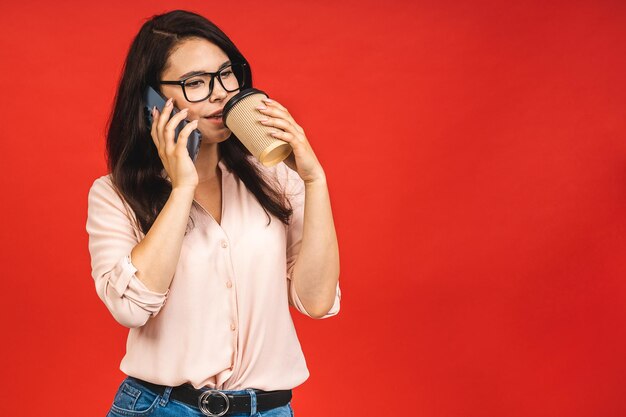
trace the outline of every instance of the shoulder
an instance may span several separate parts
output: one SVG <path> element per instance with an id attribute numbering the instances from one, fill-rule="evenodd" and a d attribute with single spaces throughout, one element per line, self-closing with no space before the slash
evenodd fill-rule
<path id="1" fill-rule="evenodd" d="M 112 181 L 111 174 L 107 174 L 99 177 L 94 180 L 89 190 L 89 200 L 91 201 L 95 198 L 101 199 L 103 198 L 107 199 L 116 198 L 120 198 Z"/>
<path id="2" fill-rule="evenodd" d="M 111 174 L 107 174 L 99 177 L 94 180 L 88 192 L 88 202 L 89 206 L 96 206 L 101 207 L 105 206 L 110 207 L 114 207 L 123 211 L 126 213 L 128 210 L 128 205 L 123 198 L 113 183 Z"/>
<path id="3" fill-rule="evenodd" d="M 96 178 L 93 182 L 88 193 L 88 217 L 90 222 L 93 219 L 105 219 L 110 222 L 114 222 L 121 218 L 125 223 L 129 220 L 135 230 L 137 238 L 140 239 L 143 234 L 139 225 L 134 211 L 126 201 L 113 183 L 111 174 Z"/>
<path id="4" fill-rule="evenodd" d="M 91 188 L 98 188 L 102 187 L 109 188 L 113 189 L 112 175 L 110 174 L 106 174 L 108 175 L 103 175 L 95 179 L 92 184 Z"/>
<path id="5" fill-rule="evenodd" d="M 99 177 L 94 180 L 89 190 L 89 195 L 100 193 L 107 193 L 114 192 L 115 188 L 112 182 L 111 175 L 107 174 Z"/>

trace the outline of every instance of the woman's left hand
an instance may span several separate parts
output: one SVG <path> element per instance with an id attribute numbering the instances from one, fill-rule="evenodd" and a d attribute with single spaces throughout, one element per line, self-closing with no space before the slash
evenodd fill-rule
<path id="1" fill-rule="evenodd" d="M 263 99 L 266 109 L 261 109 L 257 108 L 268 120 L 259 122 L 265 125 L 277 128 L 276 132 L 271 134 L 273 137 L 283 140 L 291 145 L 293 152 L 284 161 L 287 166 L 296 171 L 305 183 L 309 183 L 317 181 L 325 180 L 325 173 L 306 137 L 304 131 L 295 121 L 284 106 L 274 100 L 268 99 Z M 262 115 L 259 119 L 263 119 Z"/>

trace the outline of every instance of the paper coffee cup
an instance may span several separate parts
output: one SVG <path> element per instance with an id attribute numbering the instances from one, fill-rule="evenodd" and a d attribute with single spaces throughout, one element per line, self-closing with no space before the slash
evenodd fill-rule
<path id="1" fill-rule="evenodd" d="M 254 88 L 248 88 L 239 92 L 226 103 L 223 109 L 222 119 L 224 124 L 264 166 L 271 167 L 283 161 L 292 151 L 291 146 L 286 142 L 270 135 L 276 128 L 261 124 L 258 120 L 263 114 L 258 111 L 257 106 L 266 104 L 260 100 L 269 96 L 264 92 Z"/>

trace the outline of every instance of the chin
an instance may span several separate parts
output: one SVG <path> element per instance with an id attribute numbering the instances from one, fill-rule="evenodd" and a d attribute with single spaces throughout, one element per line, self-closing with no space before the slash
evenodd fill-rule
<path id="1" fill-rule="evenodd" d="M 221 139 L 217 139 L 213 138 L 212 140 L 204 140 L 202 141 L 200 146 L 202 147 L 219 144 L 220 143 L 224 142 L 229 138 Z"/>
<path id="2" fill-rule="evenodd" d="M 230 130 L 226 129 L 223 133 L 217 134 L 213 132 L 210 133 L 212 134 L 207 134 L 201 131 L 202 137 L 202 145 L 206 144 L 210 144 L 219 143 L 229 139 L 231 137 L 232 133 Z"/>

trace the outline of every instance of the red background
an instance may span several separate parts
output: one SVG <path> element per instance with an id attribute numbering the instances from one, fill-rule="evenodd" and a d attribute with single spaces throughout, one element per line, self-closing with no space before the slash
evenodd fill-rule
<path id="1" fill-rule="evenodd" d="M 477 416 L 625 416 L 626 328 L 626 148 L 625 137 L 626 9 L 624 1 L 503 2 L 495 1 L 376 1 L 342 2 L 269 1 L 205 2 L 15 2 L 3 5 L 0 15 L 0 113 L 3 117 L 0 133 L 2 268 L 2 378 L 0 414 L 4 416 L 104 416 L 123 376 L 118 367 L 124 353 L 127 330 L 115 321 L 95 294 L 85 231 L 87 192 L 94 179 L 104 174 L 104 129 L 123 61 L 133 37 L 147 17 L 176 7 L 201 13 L 219 25 L 251 62 L 256 85 L 287 107 L 304 130 L 327 173 L 341 252 L 343 303 L 338 317 L 317 321 L 292 312 L 312 376 L 293 392 L 296 416 L 342 416 L 407 415 L 423 417 Z"/>

